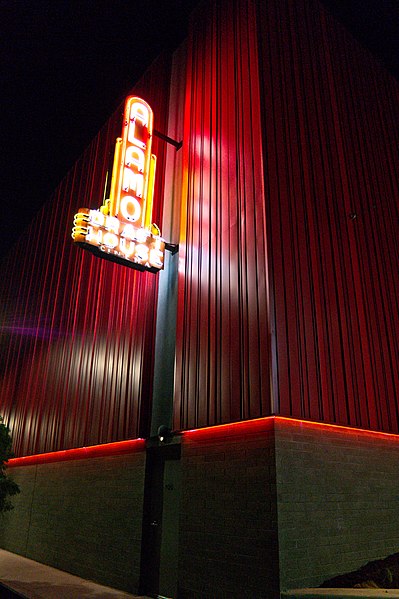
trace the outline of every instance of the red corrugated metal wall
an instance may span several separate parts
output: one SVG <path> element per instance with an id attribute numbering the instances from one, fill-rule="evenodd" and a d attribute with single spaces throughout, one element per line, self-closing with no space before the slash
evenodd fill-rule
<path id="1" fill-rule="evenodd" d="M 121 132 L 123 103 L 93 141 L 82 157 L 60 185 L 55 195 L 34 221 L 29 230 L 16 245 L 3 267 L 2 296 L 9 299 L 3 306 L 1 336 L 2 364 L 1 372 L 0 411 L 12 430 L 15 453 L 21 455 L 120 440 L 147 434 L 151 407 L 151 391 L 157 276 L 139 272 L 101 260 L 74 246 L 70 237 L 73 217 L 79 206 L 98 207 L 102 202 L 106 170 L 112 160 L 114 142 Z M 134 93 L 143 94 L 154 110 L 156 130 L 164 131 L 168 121 L 169 85 L 171 62 L 170 57 L 162 57 L 153 66 L 134 89 Z M 158 158 L 153 221 L 160 223 L 162 216 L 165 144 L 154 138 L 153 149 Z"/>
<path id="2" fill-rule="evenodd" d="M 186 80 L 185 106 L 181 104 L 181 81 L 170 84 L 171 60 L 162 57 L 135 88 L 154 108 L 156 129 L 163 131 L 184 112 L 183 169 L 174 425 L 177 430 L 274 414 L 398 431 L 398 196 L 398 86 L 314 0 L 223 0 L 203 5 L 193 17 L 187 47 L 187 66 L 184 73 L 185 47 L 174 66 Z M 4 264 L 14 280 L 3 277 L 3 297 L 9 298 L 2 307 L 0 411 L 12 428 L 18 455 L 124 439 L 149 433 L 157 278 L 102 261 L 74 247 L 69 237 L 73 214 L 79 206 L 98 206 L 114 140 L 120 133 L 121 111 L 117 112 L 96 138 Z M 166 146 L 154 139 L 154 151 L 158 157 L 154 222 L 161 222 Z M 180 153 L 165 178 L 169 189 L 173 178 L 179 191 Z"/>
<path id="3" fill-rule="evenodd" d="M 265 202 L 263 179 L 261 124 L 255 6 L 250 2 L 209 3 L 196 16 L 189 41 L 188 76 L 185 114 L 186 118 L 183 152 L 184 191 L 178 314 L 175 426 L 183 428 L 251 418 L 271 412 L 269 356 L 270 340 L 268 316 Z"/>
<path id="4" fill-rule="evenodd" d="M 212 424 L 274 413 L 385 430 L 398 431 L 398 180 L 398 85 L 317 3 L 305 0 L 277 0 L 266 2 L 238 1 L 209 4 L 208 10 L 197 16 L 190 41 L 185 136 L 185 169 L 186 199 L 182 229 L 183 244 L 180 284 L 175 423 L 176 428 Z"/>
<path id="5" fill-rule="evenodd" d="M 385 430 L 398 431 L 398 360 L 399 356 L 398 281 L 398 85 L 316 2 L 284 0 L 270 3 L 259 11 L 263 127 L 265 179 L 268 199 L 267 211 L 271 309 L 273 335 L 273 382 L 280 414 Z"/>

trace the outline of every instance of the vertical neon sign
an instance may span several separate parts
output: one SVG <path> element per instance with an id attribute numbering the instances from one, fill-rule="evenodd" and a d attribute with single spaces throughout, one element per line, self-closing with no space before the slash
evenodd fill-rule
<path id="1" fill-rule="evenodd" d="M 156 157 L 151 154 L 153 119 L 153 113 L 148 104 L 136 97 L 129 97 L 126 102 L 124 114 L 123 135 L 121 142 L 121 166 L 118 176 L 117 190 L 114 206 L 110 207 L 114 215 L 127 222 L 134 222 L 143 227 L 148 226 L 148 217 L 146 223 L 146 203 L 152 204 L 153 190 L 150 185 L 154 183 L 154 178 L 155 164 Z"/>
<path id="2" fill-rule="evenodd" d="M 156 272 L 163 268 L 165 243 L 160 236 L 158 227 L 151 224 L 156 161 L 156 157 L 151 153 L 153 129 L 153 113 L 149 105 L 143 100 L 135 96 L 131 96 L 126 99 L 123 119 L 122 136 L 116 140 L 110 194 L 98 211 L 83 208 L 75 215 L 72 237 L 77 244 L 99 256 L 141 270 Z"/>

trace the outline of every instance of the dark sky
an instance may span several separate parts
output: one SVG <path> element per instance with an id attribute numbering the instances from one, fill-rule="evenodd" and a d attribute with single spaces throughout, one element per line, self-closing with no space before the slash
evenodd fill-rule
<path id="1" fill-rule="evenodd" d="M 122 99 L 152 60 L 164 49 L 173 49 L 184 39 L 189 15 L 198 0 L 78 0 L 0 0 L 0 187 L 2 210 L 0 225 L 0 256 L 9 250 L 14 236 L 18 236 Z M 334 14 L 347 25 L 357 39 L 374 53 L 397 78 L 399 73 L 399 0 L 323 0 Z"/>

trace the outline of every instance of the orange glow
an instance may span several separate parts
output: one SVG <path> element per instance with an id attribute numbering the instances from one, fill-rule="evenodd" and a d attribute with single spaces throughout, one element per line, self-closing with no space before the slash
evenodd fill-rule
<path id="1" fill-rule="evenodd" d="M 72 236 L 74 241 L 83 243 L 85 240 L 88 232 L 89 214 L 89 209 L 84 208 L 80 208 L 78 213 L 74 216 L 74 226 L 72 232 Z"/>
<path id="2" fill-rule="evenodd" d="M 144 227 L 147 228 L 151 227 L 152 216 L 152 212 L 154 189 L 155 180 L 156 160 L 156 156 L 152 154 L 151 156 L 150 165 L 148 184 L 148 188 L 146 202 L 146 211 L 144 217 Z"/>
<path id="3" fill-rule="evenodd" d="M 74 241 L 98 256 L 144 270 L 156 272 L 163 268 L 165 244 L 159 233 L 155 235 L 151 224 L 156 158 L 151 152 L 153 125 L 153 112 L 145 101 L 135 96 L 129 96 L 125 102 L 122 136 L 116 140 L 109 198 L 105 198 L 99 210 L 90 210 L 82 207 L 75 216 L 72 237 Z"/>
<path id="4" fill-rule="evenodd" d="M 33 455 L 29 456 L 21 457 L 11 459 L 6 463 L 10 467 L 15 467 L 26 466 L 45 463 L 50 463 L 62 461 L 70 461 L 98 457 L 113 455 L 119 455 L 131 453 L 138 451 L 144 451 L 145 447 L 145 439 L 130 440 L 79 448 Z"/>
<path id="5" fill-rule="evenodd" d="M 113 164 L 111 180 L 110 195 L 109 202 L 110 200 L 110 214 L 115 214 L 115 203 L 116 187 L 118 178 L 119 166 L 121 158 L 122 138 L 117 138 L 115 146 L 115 150 Z"/>
<path id="6" fill-rule="evenodd" d="M 380 439 L 399 443 L 399 435 L 341 425 L 329 424 L 279 416 L 271 416 L 256 419 L 182 431 L 182 436 L 192 440 L 210 440 L 222 437 L 241 437 L 252 434 L 273 431 L 277 423 L 297 429 L 318 429 L 322 431 L 341 433 L 359 438 Z M 33 455 L 10 459 L 6 465 L 16 467 L 55 462 L 78 460 L 111 455 L 121 455 L 145 450 L 145 439 L 139 439 L 130 440 L 79 448 Z"/>
<path id="7" fill-rule="evenodd" d="M 213 426 L 183 431 L 182 435 L 192 440 L 199 439 L 210 439 L 218 437 L 239 436 L 273 430 L 276 424 L 288 425 L 298 429 L 299 428 L 317 429 L 346 434 L 351 436 L 366 437 L 377 439 L 381 438 L 395 442 L 399 442 L 399 435 L 396 434 L 357 428 L 341 425 L 331 424 L 279 416 L 269 416 L 267 417 Z"/>
<path id="8" fill-rule="evenodd" d="M 149 229 L 139 228 L 129 223 L 127 224 L 114 216 L 109 216 L 98 210 L 80 209 L 74 220 L 73 237 L 76 242 L 82 243 L 86 246 L 92 246 L 92 251 L 99 251 L 103 257 L 111 256 L 118 257 L 127 261 L 133 265 L 140 266 L 149 270 L 153 269 L 157 271 L 163 267 L 165 243 L 158 235 L 154 235 Z"/>
<path id="9" fill-rule="evenodd" d="M 115 196 L 115 202 L 111 214 L 118 217 L 121 221 L 137 223 L 137 226 L 145 227 L 146 206 L 151 166 L 151 153 L 153 126 L 153 113 L 149 105 L 143 100 L 135 96 L 131 96 L 126 99 L 122 132 L 122 138 Z M 134 207 L 130 211 L 127 207 Z"/>

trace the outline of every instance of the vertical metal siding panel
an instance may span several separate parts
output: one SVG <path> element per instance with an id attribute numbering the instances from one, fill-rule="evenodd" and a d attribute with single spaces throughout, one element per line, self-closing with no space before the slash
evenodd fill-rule
<path id="1" fill-rule="evenodd" d="M 311 415 L 309 390 L 315 383 L 315 365 L 313 360 L 309 360 L 307 348 L 314 345 L 312 325 L 312 301 L 310 287 L 310 277 L 308 268 L 301 268 L 305 252 L 308 259 L 310 258 L 307 234 L 308 225 L 306 212 L 300 202 L 290 201 L 291 217 L 291 234 L 297 242 L 294 247 L 293 256 L 294 275 L 293 280 L 296 289 L 295 300 L 298 317 L 295 324 L 298 343 L 298 373 L 300 373 L 298 399 L 297 403 L 301 413 L 310 419 Z M 297 83 L 295 65 L 295 38 L 289 34 L 286 45 L 286 79 L 291 80 L 293 84 L 286 86 L 287 102 L 287 111 L 290 117 L 285 119 L 288 126 L 288 136 L 289 142 L 286 150 L 289 157 L 290 170 L 289 193 L 290 198 L 295 198 L 298 188 L 303 195 L 303 159 L 300 150 L 300 115 L 296 91 Z M 292 20 L 293 15 L 288 13 Z"/>
<path id="2" fill-rule="evenodd" d="M 202 117 L 204 98 L 203 89 L 204 79 L 208 66 L 202 54 L 198 53 L 195 58 L 194 70 L 198 79 L 195 83 L 201 91 L 200 96 L 196 97 L 192 105 L 193 119 L 198 132 L 192 141 L 192 158 L 193 170 L 198 176 L 190 176 L 191 206 L 188 235 L 191 241 L 191 246 L 189 250 L 190 259 L 189 266 L 189 275 L 191 283 L 189 290 L 189 301 L 188 306 L 190 318 L 186 321 L 187 333 L 187 357 L 190 362 L 187 379 L 187 393 L 194 399 L 188 407 L 188 416 L 191 421 L 199 421 L 199 404 L 198 400 L 199 390 L 198 378 L 199 344 L 201 325 L 199 316 L 200 306 L 200 288 L 201 284 L 200 273 L 202 243 L 201 230 L 203 167 L 201 160 L 202 154 L 203 129 L 204 125 Z M 197 36 L 197 43 L 199 48 L 204 48 L 204 43 L 201 38 L 202 31 L 198 31 Z"/>
<path id="3" fill-rule="evenodd" d="M 192 120 L 192 96 L 191 91 L 194 84 L 194 64 L 192 32 L 190 38 L 187 42 L 187 58 L 185 78 L 186 86 L 184 101 L 183 144 L 182 153 L 181 213 L 180 218 L 180 234 L 177 303 L 176 338 L 176 352 L 175 381 L 173 419 L 175 423 L 187 423 L 187 404 L 184 400 L 187 386 L 187 373 L 184 367 L 187 357 L 187 305 L 189 301 L 188 284 L 188 264 L 190 259 L 188 241 L 189 211 L 189 199 L 191 192 L 191 182 L 190 178 L 191 164 L 191 143 L 190 132 Z"/>
<path id="4" fill-rule="evenodd" d="M 343 117 L 348 136 L 348 162 L 351 166 L 354 201 L 353 211 L 358 215 L 353 224 L 353 231 L 359 263 L 360 282 L 364 315 L 363 332 L 361 342 L 361 369 L 358 363 L 354 374 L 362 374 L 366 382 L 366 394 L 362 401 L 370 416 L 371 425 L 389 430 L 392 422 L 397 422 L 397 405 L 394 399 L 395 393 L 394 385 L 386 386 L 387 380 L 392 380 L 392 374 L 396 369 L 387 370 L 388 378 L 384 374 L 385 364 L 393 354 L 393 344 L 386 343 L 397 325 L 397 319 L 392 328 L 387 328 L 385 322 L 388 314 L 398 314 L 397 299 L 393 301 L 397 306 L 385 314 L 387 290 L 394 288 L 397 275 L 393 274 L 398 263 L 393 251 L 397 243 L 394 239 L 397 227 L 391 219 L 382 218 L 380 222 L 389 225 L 382 233 L 377 215 L 385 212 L 396 194 L 389 180 L 395 172 L 388 159 L 397 150 L 399 144 L 392 139 L 395 126 L 386 126 L 380 115 L 390 111 L 390 103 L 381 93 L 377 82 L 383 77 L 375 69 L 374 65 L 364 65 L 357 54 L 353 54 L 356 61 L 356 69 L 349 70 L 346 79 L 350 92 L 351 110 L 344 112 Z M 345 64 L 347 65 L 353 53 L 345 53 Z M 386 256 L 392 256 L 387 262 L 380 260 Z M 394 277 L 385 276 L 389 271 Z M 344 75 L 340 70 L 339 74 L 343 79 Z M 343 103 L 339 95 L 338 102 Z"/>
<path id="5" fill-rule="evenodd" d="M 196 226 L 198 233 L 198 297 L 197 328 L 198 335 L 197 342 L 197 375 L 196 379 L 197 407 L 198 422 L 207 423 L 208 413 L 209 389 L 208 368 L 209 362 L 212 358 L 212 349 L 209 344 L 209 336 L 214 323 L 209 319 L 209 312 L 211 304 L 210 291 L 210 253 L 213 216 L 211 212 L 212 198 L 211 180 L 212 176 L 213 147 L 211 143 L 212 127 L 212 108 L 213 60 L 208 61 L 205 56 L 201 56 L 203 85 L 201 101 L 198 105 L 200 116 L 201 138 L 199 156 L 206 157 L 201 166 L 200 191 L 199 189 L 198 203 L 199 211 Z M 206 34 L 208 40 L 207 51 L 212 55 L 212 49 L 214 44 L 212 26 L 212 20 L 210 20 Z"/>
<path id="6" fill-rule="evenodd" d="M 264 197 L 257 68 L 257 44 L 254 6 L 251 1 L 207 3 L 194 17 L 189 45 L 186 112 L 187 124 L 184 137 L 187 197 L 183 197 L 184 213 L 182 220 L 182 255 L 184 261 L 179 283 L 180 293 L 178 305 L 180 325 L 177 336 L 176 398 L 174 426 L 181 428 L 255 417 L 270 411 L 269 340 L 267 294 Z"/>
<path id="7" fill-rule="evenodd" d="M 266 5 L 259 2 L 260 66 L 265 175 L 268 197 L 267 233 L 270 279 L 273 391 L 278 393 L 278 413 L 390 431 L 398 431 L 398 244 L 398 185 L 396 165 L 398 161 L 398 86 L 316 2 L 287 0 Z"/>
<path id="8" fill-rule="evenodd" d="M 165 202 L 163 214 L 162 233 L 166 239 L 172 243 L 179 243 L 180 227 L 180 220 L 182 216 L 182 202 L 185 195 L 183 188 L 187 179 L 184 175 L 187 169 L 184 163 L 185 153 L 183 149 L 176 150 L 169 148 L 165 170 Z M 184 135 L 185 121 L 186 82 L 185 74 L 189 71 L 187 67 L 187 43 L 183 43 L 175 52 L 173 56 L 170 81 L 169 118 L 166 131 L 171 138 L 181 141 Z M 179 278 L 183 262 L 182 257 L 183 245 L 181 243 L 178 258 L 177 271 L 177 278 Z M 171 351 L 171 346 L 176 344 L 176 337 L 172 340 L 165 340 L 166 352 Z M 173 293 L 182 293 L 182 289 L 176 286 L 176 280 L 173 284 Z M 182 326 L 181 319 L 176 317 L 176 328 L 178 329 Z M 181 408 L 176 396 L 175 402 L 178 412 Z M 163 354 L 155 356 L 155 360 L 163 360 Z M 155 396 L 157 393 L 157 377 L 155 373 Z M 179 367 L 175 362 L 175 368 Z M 172 377 L 174 372 L 169 373 Z"/>
<path id="9" fill-rule="evenodd" d="M 295 263 L 294 211 L 295 207 L 294 199 L 295 195 L 292 185 L 292 158 L 290 150 L 292 142 L 290 129 L 293 119 L 290 95 L 291 85 L 291 64 L 289 52 L 289 19 L 288 6 L 287 2 L 280 2 L 278 13 L 278 30 L 286 32 L 284 36 L 280 36 L 278 50 L 280 86 L 280 96 L 276 112 L 279 111 L 279 124 L 281 131 L 281 135 L 277 140 L 277 161 L 280 190 L 281 256 L 282 263 L 280 267 L 283 275 L 280 281 L 280 287 L 277 291 L 277 310 L 284 309 L 284 318 L 280 325 L 285 327 L 278 336 L 280 349 L 279 353 L 284 354 L 284 345 L 288 361 L 279 361 L 280 365 L 280 401 L 281 409 L 289 409 L 293 415 L 299 416 L 301 408 L 301 375 L 298 332 L 298 275 Z M 296 307 L 290 310 L 289 306 Z"/>
<path id="10" fill-rule="evenodd" d="M 323 44 L 318 44 L 321 37 L 319 21 L 314 11 L 306 11 L 307 39 L 306 43 L 301 39 L 301 46 L 309 57 L 310 75 L 314 100 L 314 112 L 309 120 L 309 134 L 313 146 L 312 151 L 316 157 L 313 164 L 316 178 L 316 189 L 317 219 L 321 230 L 318 250 L 322 261 L 323 289 L 322 301 L 326 304 L 327 345 L 329 357 L 326 367 L 331 374 L 328 392 L 333 414 L 343 423 L 348 422 L 348 407 L 353 403 L 344 401 L 336 402 L 337 397 L 345 398 L 350 391 L 346 383 L 345 372 L 350 358 L 345 333 L 346 304 L 345 297 L 336 291 L 346 283 L 342 281 L 340 265 L 342 243 L 347 248 L 348 241 L 346 236 L 341 237 L 341 231 L 335 227 L 335 223 L 346 216 L 342 211 L 338 201 L 345 195 L 343 181 L 335 174 L 340 172 L 342 157 L 341 149 L 337 139 L 337 133 L 332 124 L 334 120 L 334 107 L 328 88 L 328 67 L 323 56 Z M 297 18 L 301 19 L 304 9 L 300 4 Z M 328 239 L 328 243 L 323 242 Z"/>
<path id="11" fill-rule="evenodd" d="M 232 13 L 228 15 L 229 7 L 222 3 L 218 22 L 220 29 L 219 34 L 221 53 L 218 71 L 222 77 L 222 84 L 218 101 L 222 116 L 220 141 L 224 155 L 220 160 L 228 164 L 222 180 L 220 192 L 216 198 L 222 215 L 221 227 L 218 232 L 220 243 L 220 257 L 221 279 L 220 300 L 222 325 L 220 330 L 221 338 L 221 358 L 219 398 L 219 423 L 240 418 L 241 408 L 242 350 L 242 335 L 240 323 L 240 255 L 239 236 L 240 226 L 237 199 L 239 168 L 236 151 L 237 147 L 236 108 L 236 73 L 237 51 L 230 51 L 235 42 L 232 38 Z"/>
<path id="12" fill-rule="evenodd" d="M 256 291 L 248 294 L 249 304 L 249 320 L 248 325 L 250 340 L 250 348 L 248 373 L 249 379 L 248 418 L 255 414 L 262 414 L 265 409 L 267 414 L 271 411 L 270 396 L 269 364 L 270 360 L 270 339 L 268 323 L 268 307 L 266 291 L 266 271 L 265 267 L 267 260 L 264 243 L 265 227 L 265 200 L 263 178 L 257 162 L 262 160 L 262 142 L 259 125 L 259 79 L 250 77 L 251 69 L 251 62 L 255 56 L 257 61 L 257 47 L 255 13 L 253 6 L 248 9 L 245 27 L 245 40 L 247 45 L 242 57 L 242 86 L 245 91 L 243 113 L 248 106 L 258 106 L 258 110 L 250 110 L 250 125 L 249 130 L 250 136 L 246 137 L 247 125 L 243 123 L 243 135 L 246 140 L 244 157 L 246 177 L 246 216 L 245 220 L 247 229 L 246 246 L 253 249 L 253 258 L 247 255 L 248 272 L 247 287 Z"/>
<path id="13" fill-rule="evenodd" d="M 353 212 L 354 183 L 355 175 L 351 176 L 346 155 L 345 141 L 348 137 L 348 133 L 342 126 L 337 100 L 337 90 L 335 86 L 335 72 L 326 43 L 324 55 L 327 75 L 326 87 L 330 93 L 332 113 L 330 138 L 334 132 L 339 160 L 336 171 L 342 184 L 342 197 L 341 204 L 334 214 L 334 227 L 337 232 L 338 246 L 342 248 L 336 258 L 339 295 L 341 302 L 340 310 L 342 315 L 341 326 L 341 344 L 345 369 L 346 401 L 349 413 L 349 421 L 359 424 L 364 421 L 368 427 L 374 419 L 370 409 L 367 409 L 367 397 L 371 398 L 373 394 L 368 377 L 359 378 L 354 376 L 356 364 L 364 370 L 360 348 L 364 347 L 365 326 L 364 311 L 361 293 L 360 270 L 353 223 L 348 216 Z M 345 97 L 350 101 L 350 90 L 345 87 L 339 91 L 344 93 Z M 351 277 L 347 277 L 346 273 L 351 273 Z M 349 101 L 346 106 L 347 111 L 349 107 Z"/>
<path id="14" fill-rule="evenodd" d="M 210 132 L 211 161 L 210 166 L 210 181 L 215 181 L 214 185 L 209 186 L 210 199 L 209 204 L 210 233 L 209 240 L 209 299 L 208 314 L 209 326 L 208 347 L 206 352 L 208 364 L 206 395 L 207 399 L 206 408 L 206 422 L 215 421 L 218 410 L 217 403 L 218 399 L 217 386 L 219 367 L 221 356 L 218 331 L 221 323 L 220 305 L 218 293 L 220 281 L 219 255 L 215 241 L 218 237 L 218 228 L 221 216 L 221 211 L 217 201 L 220 182 L 220 125 L 221 115 L 217 101 L 220 93 L 220 77 L 213 76 L 210 83 L 210 112 L 212 116 L 213 125 Z M 212 30 L 211 61 L 215 65 L 219 59 L 220 45 L 214 18 L 212 24 Z"/>

